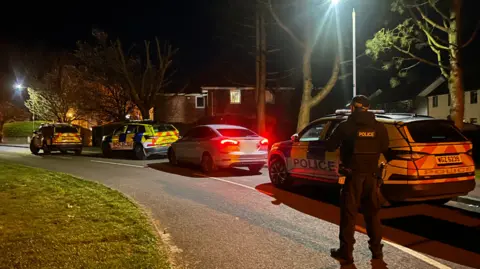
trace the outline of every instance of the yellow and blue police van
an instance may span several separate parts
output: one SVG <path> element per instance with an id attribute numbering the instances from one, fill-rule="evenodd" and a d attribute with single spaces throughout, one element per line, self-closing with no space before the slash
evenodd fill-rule
<path id="1" fill-rule="evenodd" d="M 72 125 L 64 123 L 60 123 L 50 124 L 42 124 L 39 129 L 35 131 L 30 143 L 30 149 L 31 153 L 37 155 L 41 149 L 45 154 L 49 154 L 53 151 L 58 151 L 65 153 L 68 151 L 74 151 L 76 155 L 80 155 L 82 151 L 83 145 L 80 130 Z"/>
<path id="2" fill-rule="evenodd" d="M 115 153 L 121 151 L 128 151 L 133 152 L 135 157 L 140 160 L 144 160 L 153 155 L 159 155 L 166 156 L 169 148 L 171 144 L 179 139 L 179 132 L 173 125 L 164 123 L 156 123 L 148 121 L 144 121 L 136 122 L 132 121 L 121 125 L 111 134 L 103 137 L 101 146 L 103 155 L 110 158 Z"/>
<path id="3" fill-rule="evenodd" d="M 422 202 L 445 203 L 453 198 L 467 194 L 475 188 L 475 166 L 472 154 L 472 144 L 451 121 L 436 119 L 430 117 L 404 113 L 386 113 L 380 110 L 370 110 L 375 113 L 377 121 L 383 123 L 387 129 L 389 137 L 389 148 L 388 153 L 382 154 L 378 165 L 385 164 L 382 175 L 383 183 L 381 190 L 385 198 L 391 202 Z M 334 114 L 325 116 L 310 123 L 299 133 L 292 136 L 290 141 L 286 141 L 273 144 L 268 157 L 270 179 L 273 185 L 282 188 L 289 187 L 297 178 L 319 181 L 332 184 L 343 184 L 345 177 L 339 173 L 340 157 L 339 150 L 329 153 L 325 148 L 325 142 L 339 123 L 347 119 L 350 110 L 337 110 Z"/>

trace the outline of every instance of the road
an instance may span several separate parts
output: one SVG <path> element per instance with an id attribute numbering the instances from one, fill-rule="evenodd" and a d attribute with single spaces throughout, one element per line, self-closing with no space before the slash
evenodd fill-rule
<path id="1" fill-rule="evenodd" d="M 269 182 L 267 172 L 263 169 L 260 174 L 253 175 L 246 171 L 238 169 L 219 172 L 211 177 L 203 176 L 195 167 L 172 167 L 163 159 L 143 161 L 135 161 L 122 158 L 105 159 L 93 154 L 81 156 L 53 154 L 46 156 L 33 156 L 25 149 L 0 146 L 0 158 L 27 165 L 71 174 L 87 179 L 97 181 L 122 192 L 134 199 L 150 213 L 180 268 L 228 269 L 233 268 L 306 268 L 340 268 L 339 263 L 329 256 L 329 249 L 338 246 L 338 230 L 339 214 L 337 194 L 338 190 L 319 185 L 300 183 L 290 192 L 275 189 Z M 476 207 L 451 202 L 446 206 L 414 205 L 383 209 L 381 213 L 384 226 L 385 264 L 371 260 L 367 242 L 368 238 L 364 233 L 356 233 L 355 264 L 356 268 L 480 268 L 480 229 L 480 209 Z M 364 231 L 363 221 L 360 215 L 357 222 L 357 230 Z"/>

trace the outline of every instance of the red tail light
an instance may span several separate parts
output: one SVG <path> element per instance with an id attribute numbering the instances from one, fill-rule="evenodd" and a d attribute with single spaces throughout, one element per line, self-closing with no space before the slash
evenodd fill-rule
<path id="1" fill-rule="evenodd" d="M 269 142 L 268 139 L 264 138 L 266 139 L 263 139 L 260 143 L 260 145 L 268 145 Z"/>
<path id="2" fill-rule="evenodd" d="M 239 145 L 239 141 L 234 140 L 230 139 L 224 139 L 220 141 L 220 144 L 223 145 Z"/>
<path id="3" fill-rule="evenodd" d="M 392 150 L 393 155 L 393 159 L 407 160 L 414 161 L 422 158 L 428 154 L 421 152 L 420 152 L 398 151 L 394 150 L 393 152 Z"/>

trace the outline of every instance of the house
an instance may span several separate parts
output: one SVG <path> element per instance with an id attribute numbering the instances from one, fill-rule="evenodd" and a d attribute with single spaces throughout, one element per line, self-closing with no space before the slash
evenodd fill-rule
<path id="1" fill-rule="evenodd" d="M 448 92 L 448 88 L 443 87 L 431 93 L 428 97 L 428 115 L 437 118 L 441 118 L 445 119 L 450 115 L 451 105 L 451 98 Z M 478 101 L 478 95 L 480 90 L 466 90 L 464 93 L 464 122 L 475 124 L 478 124 L 480 117 L 480 104 Z"/>
<path id="2" fill-rule="evenodd" d="M 254 87 L 226 87 L 206 86 L 201 88 L 201 93 L 175 94 L 161 94 L 158 99 L 154 114 L 154 120 L 188 125 L 210 123 L 219 123 L 221 122 L 241 125 L 256 130 L 256 91 Z M 272 133 L 279 133 L 274 129 L 280 126 L 295 126 L 295 121 L 296 113 L 290 113 L 289 108 L 293 107 L 292 101 L 294 94 L 294 88 L 286 87 L 279 87 L 277 88 L 271 88 L 266 91 L 266 117 L 267 125 Z"/>

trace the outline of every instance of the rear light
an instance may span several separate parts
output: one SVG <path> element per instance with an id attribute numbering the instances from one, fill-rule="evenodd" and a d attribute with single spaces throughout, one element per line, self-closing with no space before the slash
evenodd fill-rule
<path id="1" fill-rule="evenodd" d="M 418 152 L 402 151 L 398 151 L 394 150 L 392 151 L 391 152 L 392 156 L 391 154 L 392 159 L 408 160 L 413 161 L 420 159 L 427 155 L 426 153 Z"/>
<path id="2" fill-rule="evenodd" d="M 239 145 L 239 141 L 230 139 L 224 139 L 220 141 L 220 144 L 223 145 Z"/>
<path id="3" fill-rule="evenodd" d="M 145 139 L 158 139 L 158 137 L 156 136 L 144 135 Z"/>
<path id="4" fill-rule="evenodd" d="M 266 139 L 264 139 L 260 141 L 260 145 L 265 146 L 263 145 L 268 145 L 268 141 L 269 143 L 268 139 L 264 138 Z"/>

